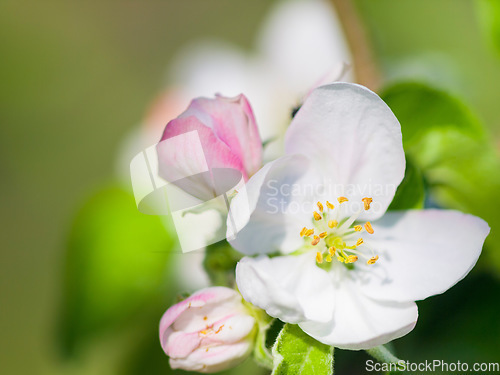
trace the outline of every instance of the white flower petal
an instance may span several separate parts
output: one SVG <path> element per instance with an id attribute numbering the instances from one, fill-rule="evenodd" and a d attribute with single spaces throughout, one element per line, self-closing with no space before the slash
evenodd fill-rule
<path id="1" fill-rule="evenodd" d="M 258 44 L 262 54 L 268 65 L 276 70 L 276 74 L 288 87 L 295 95 L 303 95 L 324 75 L 339 63 L 351 63 L 351 58 L 340 23 L 331 4 L 323 0 L 296 0 L 294 1 L 283 1 L 277 4 L 263 26 Z"/>
<path id="2" fill-rule="evenodd" d="M 190 355 L 185 358 L 170 358 L 169 362 L 172 369 L 180 369 L 188 371 L 194 371 L 204 373 L 212 373 L 222 371 L 233 367 L 239 364 L 246 358 L 253 348 L 252 341 L 248 340 L 229 345 L 220 345 L 208 348 L 204 347 L 199 348 L 193 351 Z"/>
<path id="3" fill-rule="evenodd" d="M 298 153 L 308 155 L 315 165 L 319 167 L 325 177 L 325 184 L 335 193 L 340 193 L 358 204 L 363 197 L 373 197 L 372 209 L 361 214 L 360 219 L 375 219 L 382 215 L 392 200 L 396 189 L 404 176 L 405 162 L 400 124 L 390 109 L 376 94 L 361 86 L 347 83 L 336 83 L 324 86 L 313 91 L 295 117 L 286 135 L 285 146 L 287 155 Z"/>
<path id="4" fill-rule="evenodd" d="M 271 258 L 260 256 L 256 258 L 243 258 L 238 264 L 236 270 L 236 279 L 238 287 L 244 299 L 265 310 L 270 315 L 290 323 L 296 323 L 306 320 L 325 322 L 331 318 L 333 311 L 333 287 L 327 272 L 317 267 L 314 258 L 314 253 L 310 252 L 299 256 L 283 256 Z"/>
<path id="5" fill-rule="evenodd" d="M 291 189 L 305 179 L 311 179 L 308 159 L 300 155 L 293 156 L 286 156 L 267 164 L 251 178 L 232 200 L 227 222 L 229 243 L 237 250 L 248 255 L 278 252 L 287 253 L 297 250 L 304 243 L 299 234 L 303 226 L 311 224 L 312 209 L 303 209 L 306 196 L 293 193 Z M 236 238 L 232 237 L 236 231 Z"/>
<path id="6" fill-rule="evenodd" d="M 316 321 L 301 322 L 299 326 L 309 335 L 321 342 L 341 349 L 358 350 L 371 348 L 383 344 L 407 334 L 414 328 L 418 317 L 418 312 L 416 304 L 412 302 L 405 303 L 385 302 L 375 301 L 363 295 L 353 283 L 344 278 L 341 285 L 335 289 L 335 308 L 332 320 L 326 323 L 320 323 Z"/>
<path id="7" fill-rule="evenodd" d="M 430 210 L 414 210 L 402 212 L 389 212 L 380 220 L 372 224 L 375 232 L 370 242 L 380 258 L 376 264 L 369 266 L 365 264 L 356 265 L 360 270 L 358 282 L 363 292 L 375 299 L 390 301 L 410 301 L 421 300 L 433 295 L 442 293 L 454 285 L 468 274 L 475 264 L 480 254 L 485 239 L 490 229 L 486 222 L 477 217 L 456 211 L 428 209 Z"/>

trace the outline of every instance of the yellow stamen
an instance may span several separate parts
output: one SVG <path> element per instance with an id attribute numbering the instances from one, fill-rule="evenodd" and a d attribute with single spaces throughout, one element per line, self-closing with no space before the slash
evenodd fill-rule
<path id="1" fill-rule="evenodd" d="M 302 238 L 308 231 L 306 227 L 305 227 L 301 230 L 300 235 Z"/>
<path id="2" fill-rule="evenodd" d="M 356 246 L 360 246 L 364 242 L 362 238 L 359 238 L 356 243 Z"/>
<path id="3" fill-rule="evenodd" d="M 308 237 L 314 234 L 314 229 L 308 229 L 305 233 L 305 237 Z"/>
<path id="4" fill-rule="evenodd" d="M 317 221 L 321 220 L 322 217 L 318 212 L 314 211 L 313 214 L 315 220 Z"/>
<path id="5" fill-rule="evenodd" d="M 327 255 L 326 258 L 326 262 L 330 263 L 331 261 L 332 263 L 332 256 L 331 255 Z"/>
<path id="6" fill-rule="evenodd" d="M 344 258 L 342 256 L 338 256 L 337 259 L 339 261 L 343 263 L 344 263 Z"/>
<path id="7" fill-rule="evenodd" d="M 317 202 L 317 205 L 321 213 L 322 211 L 323 213 L 324 208 L 321 202 Z"/>
<path id="8" fill-rule="evenodd" d="M 334 209 L 334 205 L 332 204 L 328 201 L 326 201 L 326 205 L 329 209 L 333 210 Z"/>
<path id="9" fill-rule="evenodd" d="M 358 259 L 358 257 L 354 255 L 349 255 L 346 260 L 345 263 L 353 263 L 357 261 Z"/>
<path id="10" fill-rule="evenodd" d="M 317 252 L 316 256 L 316 260 L 318 263 L 322 263 L 323 261 L 323 256 L 321 252 Z"/>
<path id="11" fill-rule="evenodd" d="M 329 253 L 332 257 L 334 256 L 336 251 L 335 246 L 334 248 L 333 246 L 329 248 Z"/>
<path id="12" fill-rule="evenodd" d="M 377 256 L 375 256 L 371 258 L 367 261 L 368 266 L 369 265 L 371 265 L 376 263 L 376 261 L 380 258 Z"/>
<path id="13" fill-rule="evenodd" d="M 335 220 L 331 220 L 328 222 L 328 226 L 331 228 L 333 228 L 337 226 L 338 224 L 339 223 Z"/>
<path id="14" fill-rule="evenodd" d="M 311 241 L 311 245 L 316 246 L 320 241 L 320 237 L 316 236 L 314 236 L 314 238 L 312 242 Z"/>
<path id="15" fill-rule="evenodd" d="M 327 236 L 327 232 L 323 232 L 319 234 L 320 239 L 321 238 L 325 238 Z"/>
<path id="16" fill-rule="evenodd" d="M 370 204 L 372 203 L 373 199 L 371 198 L 366 197 L 361 200 L 364 202 L 364 208 L 365 210 L 369 210 L 370 208 Z"/>
<path id="17" fill-rule="evenodd" d="M 360 232 L 363 228 L 362 225 L 356 225 L 355 227 L 354 225 L 354 229 L 356 232 Z"/>
<path id="18" fill-rule="evenodd" d="M 345 202 L 349 200 L 345 197 L 340 197 L 337 199 L 340 205 L 342 203 Z"/>
<path id="19" fill-rule="evenodd" d="M 370 222 L 366 222 L 365 224 L 365 228 L 368 233 L 373 234 L 374 232 L 374 231 Z"/>

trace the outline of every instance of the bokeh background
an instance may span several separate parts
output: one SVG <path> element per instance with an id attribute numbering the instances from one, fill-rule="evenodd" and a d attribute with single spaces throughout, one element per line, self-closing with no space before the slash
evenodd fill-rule
<path id="1" fill-rule="evenodd" d="M 120 165 L 126 143 L 144 120 L 152 103 L 168 84 L 167 68 L 186 44 L 208 37 L 220 39 L 251 52 L 257 31 L 277 1 L 197 0 L 70 2 L 4 1 L 0 5 L 0 194 L 2 205 L 0 212 L 1 249 L 0 254 L 0 372 L 4 374 L 169 374 L 168 363 L 157 342 L 157 323 L 162 312 L 183 289 L 178 277 L 175 237 L 160 219 L 139 214 Z M 432 103 L 447 102 L 435 108 L 429 118 L 450 126 L 467 127 L 470 122 L 482 129 L 473 143 L 451 134 L 449 148 L 443 148 L 453 188 L 441 189 L 446 182 L 436 181 L 432 163 L 414 156 L 428 184 L 431 204 L 460 208 L 489 220 L 493 237 L 498 239 L 499 183 L 500 108 L 499 103 L 500 64 L 499 1 L 449 0 L 357 0 L 335 1 L 354 59 L 359 81 L 384 94 L 404 126 L 420 114 L 402 104 L 392 83 L 414 81 L 424 86 L 423 92 L 438 93 Z M 500 247 L 490 240 L 479 263 L 468 277 L 446 294 L 419 303 L 421 318 L 413 332 L 393 344 L 399 357 L 413 361 L 439 359 L 466 362 L 499 362 L 500 332 Z M 364 373 L 365 354 L 336 351 L 337 374 Z M 247 362 L 233 374 L 267 373 Z M 424 99 L 416 108 L 430 106 L 417 90 L 411 94 Z M 199 269 L 186 276 L 200 279 Z M 449 144 L 445 135 L 438 147 Z M 435 147 L 426 143 L 426 153 Z"/>

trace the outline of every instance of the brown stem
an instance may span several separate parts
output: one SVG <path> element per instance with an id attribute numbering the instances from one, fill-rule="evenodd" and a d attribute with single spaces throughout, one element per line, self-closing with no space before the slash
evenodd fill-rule
<path id="1" fill-rule="evenodd" d="M 344 30 L 347 41 L 353 57 L 353 67 L 357 82 L 375 91 L 379 90 L 381 83 L 381 76 L 370 44 L 368 38 L 367 33 L 352 0 L 330 0 L 334 6 Z"/>

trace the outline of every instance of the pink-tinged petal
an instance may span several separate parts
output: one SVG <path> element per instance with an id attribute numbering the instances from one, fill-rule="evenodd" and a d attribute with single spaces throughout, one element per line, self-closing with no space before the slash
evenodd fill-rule
<path id="1" fill-rule="evenodd" d="M 213 181 L 212 170 L 216 168 L 226 168 L 238 171 L 246 178 L 246 174 L 241 160 L 223 141 L 218 138 L 210 128 L 202 123 L 194 116 L 190 116 L 173 120 L 166 127 L 161 140 L 157 147 L 159 162 L 159 175 L 166 180 L 174 183 L 197 198 L 208 200 L 217 196 L 215 190 L 217 181 Z"/>
<path id="2" fill-rule="evenodd" d="M 308 156 L 323 173 L 327 187 L 331 189 L 333 200 L 339 195 L 346 196 L 350 200 L 360 204 L 363 197 L 373 197 L 372 209 L 361 213 L 360 219 L 374 219 L 380 217 L 386 210 L 393 198 L 396 189 L 404 176 L 405 162 L 400 124 L 388 106 L 374 93 L 359 85 L 344 83 L 335 83 L 315 89 L 310 95 L 294 118 L 286 134 L 285 149 L 287 154 L 303 154 Z M 351 206 L 354 211 L 358 207 Z"/>
<path id="3" fill-rule="evenodd" d="M 217 304 L 222 303 L 226 300 L 238 297 L 241 298 L 237 292 L 231 289 L 223 287 L 211 287 L 200 290 L 186 299 L 169 308 L 163 316 L 160 322 L 160 338 L 162 345 L 166 344 L 168 337 L 165 333 L 170 333 L 172 332 L 167 332 L 168 328 L 187 310 L 191 308 L 202 307 L 209 303 Z"/>
<path id="4" fill-rule="evenodd" d="M 212 287 L 199 291 L 187 299 L 171 307 L 165 314 L 160 323 L 160 339 L 163 350 L 169 356 L 172 368 L 179 368 L 204 372 L 211 372 L 232 367 L 245 358 L 251 351 L 255 335 L 256 320 L 247 310 L 243 304 L 241 295 L 234 290 L 223 287 Z"/>
<path id="5" fill-rule="evenodd" d="M 236 314 L 229 317 L 225 317 L 221 319 L 212 326 L 212 330 L 206 335 L 203 337 L 202 344 L 204 346 L 209 346 L 215 344 L 229 344 L 237 342 L 249 336 L 254 329 L 256 322 L 252 316 L 243 314 Z"/>
<path id="6" fill-rule="evenodd" d="M 271 258 L 260 256 L 256 258 L 243 258 L 238 264 L 236 270 L 236 280 L 240 291 L 244 299 L 265 310 L 270 315 L 286 322 L 297 323 L 305 320 L 326 321 L 330 320 L 333 312 L 333 287 L 327 272 L 317 267 L 315 261 L 315 254 L 311 252 L 298 256 L 283 256 Z"/>
<path id="7" fill-rule="evenodd" d="M 173 332 L 168 338 L 167 344 L 164 348 L 165 353 L 169 356 L 173 358 L 185 358 L 192 352 L 199 347 L 202 341 L 202 338 L 198 332 L 187 333 L 183 332 Z"/>
<path id="8" fill-rule="evenodd" d="M 176 330 L 187 332 L 199 331 L 206 327 L 211 326 L 223 319 L 245 311 L 241 303 L 242 299 L 241 295 L 235 292 L 236 295 L 225 300 L 214 303 L 210 302 L 201 307 L 193 307 L 186 311 L 174 321 L 173 328 Z"/>
<path id="9" fill-rule="evenodd" d="M 253 345 L 252 341 L 247 340 L 229 345 L 223 345 L 211 347 L 202 347 L 196 350 L 187 357 L 178 359 L 174 358 L 170 358 L 170 365 L 172 369 L 180 369 L 205 373 L 212 373 L 217 372 L 234 367 L 243 361 L 251 352 Z"/>
<path id="10" fill-rule="evenodd" d="M 225 143 L 236 157 L 241 160 L 245 171 L 245 177 L 252 175 L 259 169 L 262 163 L 262 144 L 253 112 L 249 102 L 245 96 L 242 94 L 233 98 L 229 98 L 218 96 L 214 99 L 200 98 L 193 100 L 187 111 L 180 117 L 195 116 L 203 123 L 212 129 L 217 137 Z"/>
<path id="11" fill-rule="evenodd" d="M 337 285 L 335 292 L 335 309 L 332 320 L 326 323 L 320 323 L 316 321 L 301 322 L 299 326 L 308 334 L 323 343 L 342 349 L 357 350 L 373 348 L 405 335 L 413 329 L 418 317 L 417 305 L 413 302 L 402 303 L 374 301 L 360 293 L 356 285 L 344 278 L 341 281 L 341 285 Z"/>
<path id="12" fill-rule="evenodd" d="M 474 266 L 480 254 L 484 241 L 490 230 L 488 224 L 480 218 L 456 211 L 428 209 L 386 213 L 383 218 L 371 224 L 375 232 L 371 243 L 380 258 L 377 263 L 371 266 L 360 264 L 358 283 L 363 292 L 374 299 L 390 301 L 410 301 L 421 300 L 433 295 L 442 293 L 464 278 Z"/>

